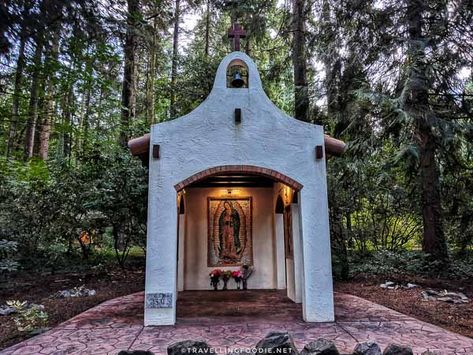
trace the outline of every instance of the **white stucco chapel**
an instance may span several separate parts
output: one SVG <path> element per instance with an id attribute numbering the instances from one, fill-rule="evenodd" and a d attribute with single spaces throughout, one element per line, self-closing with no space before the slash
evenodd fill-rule
<path id="1" fill-rule="evenodd" d="M 297 120 L 285 114 L 273 104 L 264 92 L 258 70 L 252 59 L 241 51 L 235 51 L 223 59 L 217 71 L 213 88 L 207 99 L 188 115 L 152 126 L 150 134 L 129 141 L 131 153 L 145 160 L 149 167 L 148 222 L 144 325 L 172 325 L 176 323 L 176 310 L 179 293 L 194 290 L 207 290 L 215 293 L 209 283 L 209 274 L 215 269 L 235 271 L 247 264 L 253 271 L 248 281 L 248 289 L 274 289 L 285 290 L 287 297 L 294 302 L 302 304 L 303 319 L 308 322 L 321 322 L 334 321 L 334 310 L 326 174 L 327 157 L 341 155 L 345 149 L 345 144 L 324 134 L 323 127 Z M 233 283 L 229 282 L 229 288 L 236 289 Z"/>

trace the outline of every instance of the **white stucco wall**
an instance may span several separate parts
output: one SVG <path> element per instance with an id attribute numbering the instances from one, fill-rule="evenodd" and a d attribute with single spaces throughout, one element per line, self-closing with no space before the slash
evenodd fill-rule
<path id="1" fill-rule="evenodd" d="M 207 267 L 208 234 L 207 217 L 207 197 L 228 197 L 226 189 L 210 188 L 192 188 L 186 189 L 187 213 L 187 226 L 185 240 L 184 277 L 184 290 L 209 290 L 209 274 L 215 267 Z M 238 188 L 238 194 L 233 193 L 232 197 L 252 197 L 253 209 L 253 250 L 254 272 L 248 283 L 249 289 L 272 289 L 276 288 L 275 260 L 272 215 L 272 198 L 273 192 L 271 188 Z M 225 270 L 238 270 L 240 267 L 217 267 Z M 228 288 L 234 288 L 236 284 L 231 280 Z"/>
<path id="2" fill-rule="evenodd" d="M 303 276 L 303 316 L 306 321 L 330 321 L 334 319 L 330 245 L 329 233 L 325 159 L 315 160 L 315 145 L 324 145 L 323 127 L 295 120 L 283 113 L 265 96 L 256 66 L 248 56 L 240 52 L 235 52 L 223 59 L 218 70 L 213 90 L 207 99 L 191 113 L 178 119 L 152 126 L 150 143 L 160 145 L 160 159 L 155 159 L 150 155 L 146 293 L 147 297 L 174 295 L 168 308 L 145 307 L 145 324 L 174 324 L 177 281 L 177 214 L 175 185 L 193 174 L 215 166 L 228 165 L 252 165 L 275 170 L 294 179 L 303 185 L 300 196 L 300 225 L 302 232 Z M 226 68 L 233 59 L 242 59 L 249 67 L 249 89 L 226 89 Z M 242 108 L 242 123 L 237 125 L 234 120 L 234 108 Z"/>

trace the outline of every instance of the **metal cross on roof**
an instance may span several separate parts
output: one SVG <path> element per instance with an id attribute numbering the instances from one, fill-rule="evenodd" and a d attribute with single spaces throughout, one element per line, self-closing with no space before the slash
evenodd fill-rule
<path id="1" fill-rule="evenodd" d="M 234 23 L 229 31 L 228 36 L 232 40 L 233 48 L 234 51 L 240 51 L 240 39 L 242 38 L 246 38 L 246 32 L 238 23 Z"/>

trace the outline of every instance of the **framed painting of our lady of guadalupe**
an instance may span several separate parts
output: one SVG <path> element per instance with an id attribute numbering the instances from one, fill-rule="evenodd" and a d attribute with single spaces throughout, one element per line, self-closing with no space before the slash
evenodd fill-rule
<path id="1" fill-rule="evenodd" d="M 253 265 L 252 234 L 252 197 L 224 198 L 210 198 L 208 200 L 208 267 L 223 266 L 232 266 Z"/>

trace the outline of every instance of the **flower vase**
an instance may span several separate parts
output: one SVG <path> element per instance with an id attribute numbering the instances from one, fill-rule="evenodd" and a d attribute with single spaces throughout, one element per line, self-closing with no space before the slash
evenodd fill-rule
<path id="1" fill-rule="evenodd" d="M 244 280 L 242 281 L 243 285 L 243 290 L 247 290 L 247 280 Z"/>
<path id="2" fill-rule="evenodd" d="M 212 278 L 211 283 L 212 287 L 213 285 L 214 290 L 218 290 L 219 279 L 217 278 Z"/>
<path id="3" fill-rule="evenodd" d="M 237 278 L 235 278 L 235 281 L 237 286 L 237 290 L 240 290 L 241 288 L 241 279 Z"/>
<path id="4" fill-rule="evenodd" d="M 225 279 L 224 277 L 223 282 L 223 290 L 227 290 L 228 288 L 227 287 L 228 279 Z"/>

